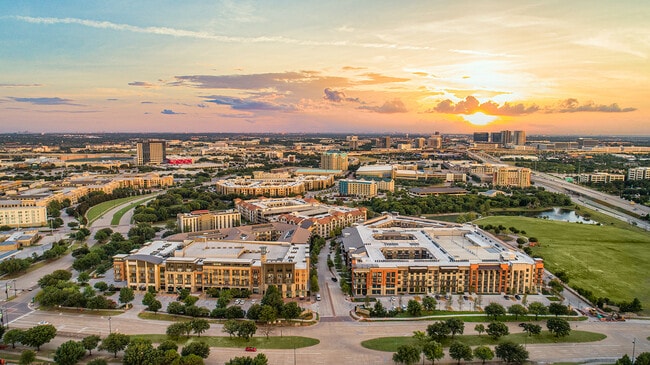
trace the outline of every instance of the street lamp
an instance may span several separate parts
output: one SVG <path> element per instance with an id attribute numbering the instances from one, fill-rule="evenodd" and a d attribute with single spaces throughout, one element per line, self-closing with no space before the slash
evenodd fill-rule
<path id="1" fill-rule="evenodd" d="M 632 342 L 633 344 L 632 361 L 633 364 L 635 361 L 635 352 L 636 338 L 634 338 Z"/>
<path id="2" fill-rule="evenodd" d="M 108 319 L 109 329 L 109 336 L 112 332 L 111 323 L 111 318 L 109 315 Z"/>
<path id="3" fill-rule="evenodd" d="M 14 295 L 15 298 L 17 295 L 16 280 L 17 279 L 13 279 Z"/>

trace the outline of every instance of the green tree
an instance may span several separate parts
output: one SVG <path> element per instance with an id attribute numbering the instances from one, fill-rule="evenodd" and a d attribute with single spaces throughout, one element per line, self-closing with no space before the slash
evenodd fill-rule
<path id="1" fill-rule="evenodd" d="M 479 337 L 486 330 L 484 325 L 482 324 L 477 324 L 476 326 L 475 324 L 474 330 L 479 333 Z"/>
<path id="2" fill-rule="evenodd" d="M 56 335 L 57 329 L 53 326 L 48 324 L 46 325 L 40 325 L 36 326 L 24 331 L 21 341 L 22 344 L 35 347 L 37 351 L 40 351 L 40 346 L 51 341 Z"/>
<path id="3" fill-rule="evenodd" d="M 192 354 L 196 355 L 203 358 L 207 358 L 210 353 L 210 347 L 206 343 L 202 342 L 192 342 L 183 347 L 181 354 L 182 357 Z"/>
<path id="4" fill-rule="evenodd" d="M 299 317 L 302 312 L 302 310 L 296 302 L 289 302 L 283 306 L 282 313 L 282 317 L 283 317 L 288 320 L 295 319 Z"/>
<path id="5" fill-rule="evenodd" d="M 166 335 L 170 337 L 173 340 L 177 340 L 184 334 L 189 334 L 192 330 L 191 326 L 190 326 L 189 322 L 177 322 L 169 325 L 166 330 Z"/>
<path id="6" fill-rule="evenodd" d="M 508 313 L 515 315 L 515 320 L 517 320 L 520 315 L 524 316 L 527 312 L 527 310 L 523 305 L 519 304 L 514 304 L 508 308 Z"/>
<path id="7" fill-rule="evenodd" d="M 497 357 L 508 363 L 521 363 L 525 362 L 528 358 L 529 354 L 522 345 L 513 343 L 515 342 L 506 341 L 497 345 L 495 348 L 495 353 Z"/>
<path id="8" fill-rule="evenodd" d="M 458 360 L 459 365 L 461 360 L 470 361 L 473 359 L 473 354 L 472 350 L 470 346 L 460 342 L 456 341 L 450 345 L 449 354 L 452 359 Z"/>
<path id="9" fill-rule="evenodd" d="M 498 316 L 501 315 L 505 315 L 506 312 L 504 307 L 501 305 L 497 303 L 492 302 L 484 308 L 484 310 L 487 316 L 492 316 L 494 321 L 496 321 Z"/>
<path id="10" fill-rule="evenodd" d="M 281 313 L 284 302 L 282 298 L 281 294 L 277 286 L 273 285 L 269 285 L 261 301 L 262 306 L 266 305 L 270 306 L 275 309 L 276 313 Z"/>
<path id="11" fill-rule="evenodd" d="M 103 292 L 107 290 L 108 290 L 108 285 L 107 283 L 103 281 L 99 281 L 94 284 L 94 288 L 98 290 Z"/>
<path id="12" fill-rule="evenodd" d="M 124 287 L 120 289 L 119 300 L 121 303 L 126 304 L 134 300 L 134 290 L 128 287 Z"/>
<path id="13" fill-rule="evenodd" d="M 488 326 L 486 330 L 486 333 L 494 339 L 496 340 L 503 336 L 509 335 L 509 331 L 508 326 L 501 322 L 491 322 Z"/>
<path id="14" fill-rule="evenodd" d="M 157 347 L 159 351 L 165 352 L 168 350 L 172 350 L 176 352 L 178 350 L 178 346 L 175 341 L 169 340 L 164 340 L 164 341 L 160 343 L 158 347 Z"/>
<path id="15" fill-rule="evenodd" d="M 249 308 L 246 314 L 246 318 L 256 321 L 259 320 L 262 307 L 260 304 L 254 304 L 249 307 Z"/>
<path id="16" fill-rule="evenodd" d="M 564 305 L 560 303 L 554 302 L 549 305 L 548 310 L 550 314 L 554 314 L 556 317 L 560 315 L 567 315 L 569 311 L 567 306 Z"/>
<path id="17" fill-rule="evenodd" d="M 202 333 L 206 331 L 210 328 L 210 325 L 208 321 L 204 319 L 193 319 L 188 323 L 191 327 L 193 332 L 197 334 L 199 338 L 201 334 Z"/>
<path id="18" fill-rule="evenodd" d="M 146 306 L 149 306 L 156 298 L 155 294 L 150 292 L 146 292 L 142 300 L 142 304 Z"/>
<path id="19" fill-rule="evenodd" d="M 427 326 L 427 334 L 431 337 L 441 342 L 452 332 L 445 322 L 441 321 L 437 321 Z"/>
<path id="20" fill-rule="evenodd" d="M 95 359 L 90 361 L 85 365 L 108 365 L 107 361 L 105 359 L 99 358 L 97 359 Z"/>
<path id="21" fill-rule="evenodd" d="M 224 324 L 222 330 L 224 332 L 228 333 L 230 337 L 231 337 L 237 333 L 239 328 L 239 322 L 233 319 L 231 320 L 227 320 Z"/>
<path id="22" fill-rule="evenodd" d="M 23 350 L 21 353 L 20 357 L 19 362 L 20 365 L 28 365 L 33 363 L 36 359 L 36 354 L 34 351 L 30 350 Z"/>
<path id="23" fill-rule="evenodd" d="M 148 305 L 147 310 L 156 313 L 162 308 L 162 305 L 160 301 L 156 299 L 155 299 Z"/>
<path id="24" fill-rule="evenodd" d="M 106 338 L 102 340 L 100 347 L 99 345 L 99 350 L 105 350 L 114 353 L 114 357 L 116 358 L 118 352 L 124 350 L 129 343 L 130 339 L 128 335 L 123 334 L 119 333 L 110 333 Z"/>
<path id="25" fill-rule="evenodd" d="M 86 351 L 84 347 L 81 343 L 76 341 L 71 340 L 66 342 L 65 342 L 58 347 L 54 355 L 54 360 L 57 364 L 62 365 L 74 365 L 85 356 Z"/>
<path id="26" fill-rule="evenodd" d="M 426 296 L 422 299 L 422 304 L 425 310 L 430 312 L 435 310 L 437 303 L 436 299 L 434 297 Z"/>
<path id="27" fill-rule="evenodd" d="M 411 345 L 402 345 L 398 347 L 396 354 L 395 352 L 392 358 L 394 362 L 400 363 L 408 365 L 412 365 L 418 362 L 420 358 L 420 350 L 417 346 Z"/>
<path id="28" fill-rule="evenodd" d="M 632 361 L 627 354 L 625 354 L 615 362 L 615 365 L 633 365 L 633 363 Z"/>
<path id="29" fill-rule="evenodd" d="M 319 286 L 318 279 L 317 275 L 312 275 L 310 278 L 310 288 L 312 293 L 316 293 L 319 292 Z"/>
<path id="30" fill-rule="evenodd" d="M 449 328 L 452 336 L 452 340 L 454 338 L 456 334 L 463 334 L 464 330 L 464 322 L 461 320 L 457 318 L 450 318 L 445 321 L 446 326 Z"/>
<path id="31" fill-rule="evenodd" d="M 154 348 L 150 340 L 140 339 L 133 339 L 127 346 L 124 352 L 123 365 L 158 365 L 163 354 L 160 350 Z"/>
<path id="32" fill-rule="evenodd" d="M 490 347 L 486 346 L 482 345 L 484 346 L 479 346 L 474 349 L 474 357 L 478 359 L 482 360 L 482 364 L 485 364 L 485 362 L 493 359 L 494 357 L 494 353 Z"/>
<path id="33" fill-rule="evenodd" d="M 20 342 L 21 344 L 24 333 L 24 331 L 20 329 L 11 329 L 4 333 L 3 340 L 4 344 L 11 344 L 13 349 L 15 349 L 15 344 Z"/>
<path id="34" fill-rule="evenodd" d="M 531 313 L 535 315 L 535 320 L 538 320 L 538 316 L 547 314 L 548 310 L 548 308 L 543 304 L 539 302 L 533 302 L 528 305 L 528 309 L 529 313 Z"/>
<path id="35" fill-rule="evenodd" d="M 268 360 L 264 354 L 260 353 L 254 358 L 246 356 L 242 357 L 236 357 L 229 360 L 225 365 L 268 365 Z"/>
<path id="36" fill-rule="evenodd" d="M 82 285 L 86 283 L 90 280 L 90 275 L 86 272 L 81 272 L 78 276 L 77 280 L 79 284 L 83 284 Z"/>
<path id="37" fill-rule="evenodd" d="M 435 364 L 435 360 L 438 360 L 444 358 L 443 346 L 439 342 L 431 340 L 431 341 L 426 342 L 422 348 L 422 352 L 423 352 L 426 359 L 432 361 L 432 364 Z"/>
<path id="38" fill-rule="evenodd" d="M 256 333 L 257 329 L 257 327 L 253 321 L 241 321 L 239 324 L 237 331 L 237 336 L 242 338 L 246 340 L 248 340 Z"/>
<path id="39" fill-rule="evenodd" d="M 170 314 L 184 314 L 185 312 L 185 306 L 181 303 L 176 301 L 168 303 L 167 312 Z"/>
<path id="40" fill-rule="evenodd" d="M 417 301 L 412 299 L 408 301 L 407 308 L 407 312 L 413 316 L 420 316 L 422 312 L 422 305 Z"/>
<path id="41" fill-rule="evenodd" d="M 642 352 L 636 357 L 634 365 L 650 365 L 650 352 Z"/>
<path id="42" fill-rule="evenodd" d="M 94 335 L 90 335 L 85 337 L 84 337 L 81 342 L 85 350 L 88 350 L 88 354 L 92 356 L 92 350 L 96 348 L 99 344 L 101 340 L 100 336 Z"/>
<path id="43" fill-rule="evenodd" d="M 266 323 L 270 323 L 274 322 L 277 318 L 277 312 L 275 308 L 273 306 L 269 305 L 263 305 L 261 311 L 260 310 L 259 320 Z"/>
<path id="44" fill-rule="evenodd" d="M 547 321 L 547 327 L 549 331 L 555 335 L 555 337 L 562 337 L 570 335 L 571 330 L 569 322 L 564 319 L 560 318 L 549 318 Z"/>

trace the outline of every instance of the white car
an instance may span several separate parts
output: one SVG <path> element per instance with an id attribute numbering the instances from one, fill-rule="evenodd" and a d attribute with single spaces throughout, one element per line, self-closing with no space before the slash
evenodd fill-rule
<path id="1" fill-rule="evenodd" d="M 39 320 L 38 325 L 46 325 L 51 324 L 47 321 L 40 321 Z"/>

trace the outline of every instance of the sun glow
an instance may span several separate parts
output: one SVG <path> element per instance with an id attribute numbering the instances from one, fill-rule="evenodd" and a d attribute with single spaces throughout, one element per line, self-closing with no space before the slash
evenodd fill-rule
<path id="1" fill-rule="evenodd" d="M 492 122 L 498 118 L 497 116 L 489 115 L 485 114 L 481 112 L 475 112 L 477 113 L 469 114 L 463 114 L 462 116 L 465 120 L 474 125 L 481 126 L 487 125 L 488 124 Z"/>

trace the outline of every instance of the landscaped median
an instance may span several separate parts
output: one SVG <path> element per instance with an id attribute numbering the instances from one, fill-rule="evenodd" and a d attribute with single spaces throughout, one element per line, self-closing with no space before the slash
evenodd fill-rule
<path id="1" fill-rule="evenodd" d="M 461 335 L 457 336 L 453 339 L 470 346 L 491 345 L 496 345 L 505 341 L 511 341 L 518 344 L 570 343 L 579 343 L 600 341 L 608 337 L 600 333 L 572 330 L 568 336 L 560 337 L 556 337 L 548 331 L 544 331 L 539 335 L 533 335 L 529 336 L 525 333 L 517 333 L 504 336 L 496 340 L 487 335 Z M 364 341 L 360 344 L 366 348 L 379 351 L 392 352 L 396 352 L 398 348 L 403 345 L 417 345 L 417 340 L 413 337 L 381 337 Z M 453 342 L 451 338 L 446 338 L 440 343 L 445 347 L 447 347 Z"/>
<path id="2" fill-rule="evenodd" d="M 247 340 L 242 338 L 222 336 L 203 336 L 199 337 L 193 336 L 188 338 L 184 337 L 180 338 L 176 343 L 183 344 L 189 340 L 205 342 L 211 347 L 232 348 L 255 347 L 259 349 L 285 349 L 302 348 L 314 346 L 320 343 L 319 339 L 299 336 L 283 336 L 257 337 L 253 337 Z M 153 343 L 161 343 L 170 338 L 166 335 L 162 334 L 153 334 L 149 335 L 131 335 L 131 339 L 144 339 L 149 340 Z"/>
<path id="3" fill-rule="evenodd" d="M 104 214 L 114 208 L 118 206 L 132 201 L 139 200 L 143 200 L 151 197 L 139 195 L 127 197 L 111 200 L 109 200 L 93 206 L 86 211 L 86 217 L 88 220 L 88 225 L 90 225 L 96 220 Z"/>

